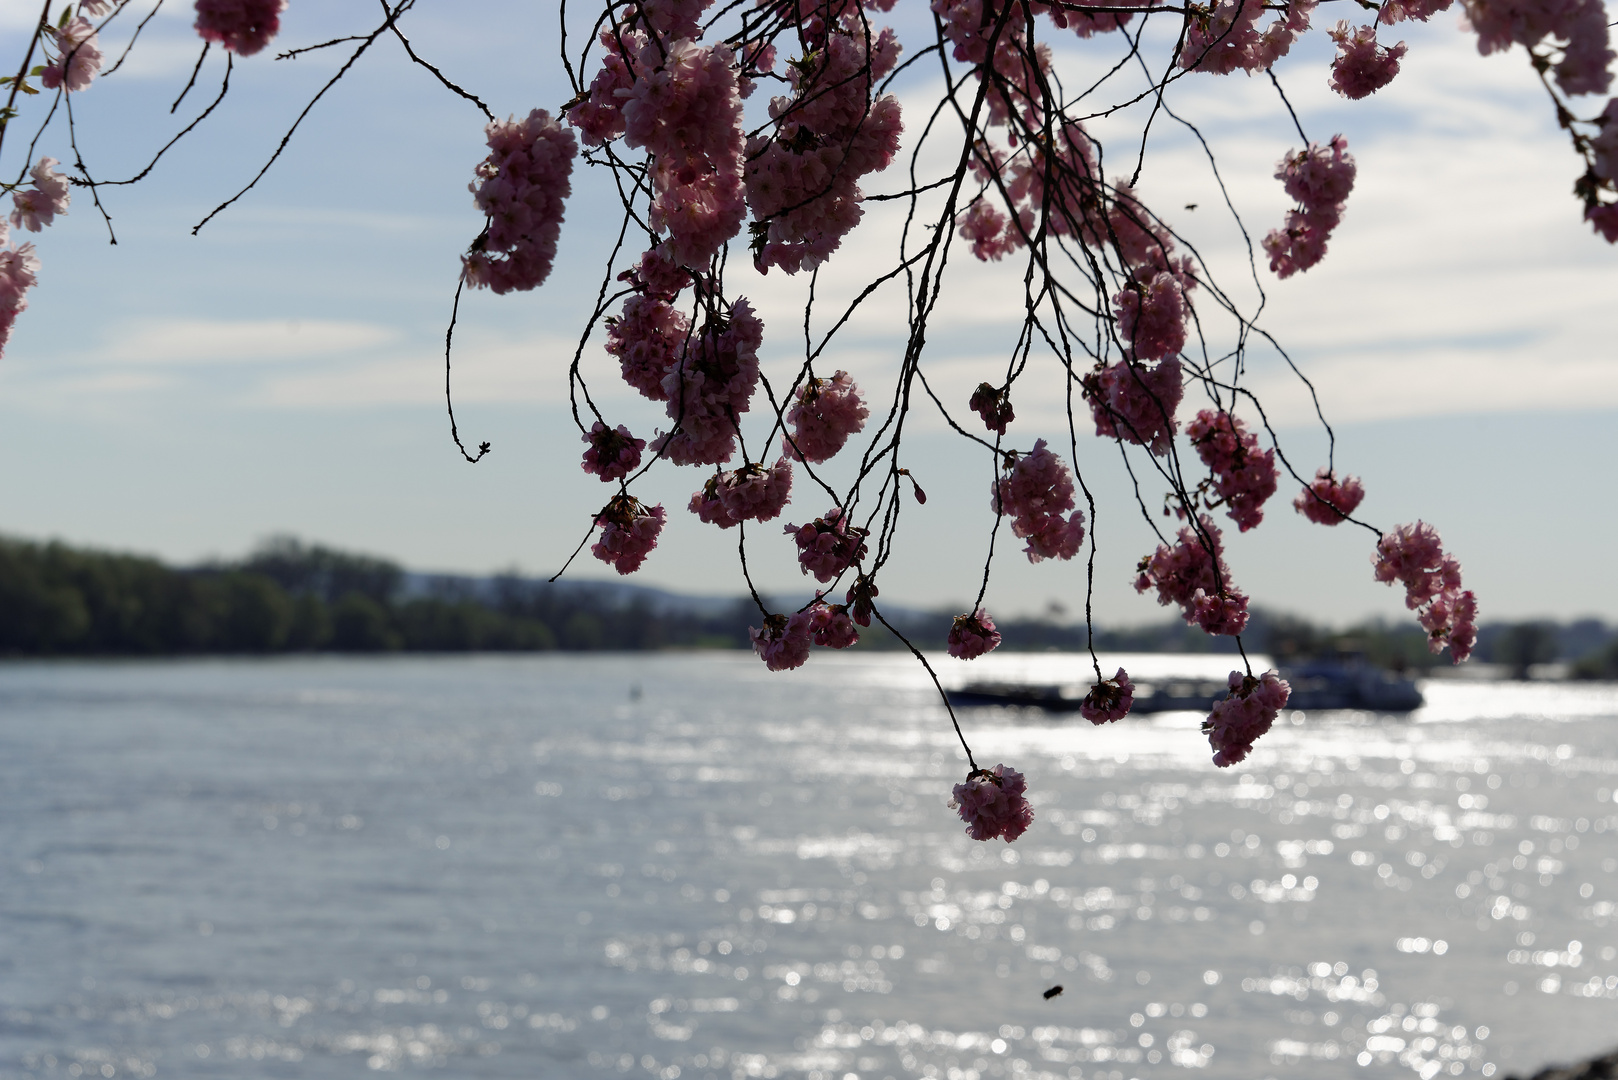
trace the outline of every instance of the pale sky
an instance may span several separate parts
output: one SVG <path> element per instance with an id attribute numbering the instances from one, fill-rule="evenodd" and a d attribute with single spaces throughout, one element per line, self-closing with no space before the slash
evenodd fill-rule
<path id="1" fill-rule="evenodd" d="M 553 573 L 577 544 L 607 490 L 577 467 L 583 446 L 566 410 L 566 371 L 617 222 L 605 175 L 577 172 L 556 272 L 538 292 L 464 299 L 457 339 L 457 416 L 467 442 L 492 441 L 494 453 L 471 468 L 451 445 L 442 406 L 442 343 L 461 252 L 482 224 L 466 187 L 483 152 L 482 117 L 383 39 L 316 108 L 267 179 L 194 238 L 189 228 L 256 173 L 306 100 L 337 66 L 340 49 L 275 63 L 268 52 L 237 64 L 226 103 L 140 186 L 103 192 L 120 240 L 116 248 L 82 188 L 69 215 L 38 237 L 42 277 L 0 366 L 0 532 L 191 560 L 234 556 L 279 531 L 436 571 Z M 1618 578 L 1595 556 L 1618 522 L 1611 497 L 1618 419 L 1618 253 L 1583 224 L 1570 188 L 1579 168 L 1521 51 L 1481 58 L 1454 11 L 1383 37 L 1411 43 L 1400 77 L 1368 101 L 1346 103 L 1325 86 L 1331 46 L 1319 33 L 1276 68 L 1311 138 L 1347 135 L 1359 179 L 1324 263 L 1283 283 L 1260 268 L 1269 303 L 1262 320 L 1315 382 L 1338 435 L 1338 467 L 1362 476 L 1369 493 L 1361 515 L 1384 527 L 1421 517 L 1437 525 L 1479 596 L 1482 619 L 1618 614 Z M 988 529 L 989 462 L 922 413 L 910 439 L 911 464 L 931 500 L 904 510 L 908 535 L 882 581 L 884 597 L 913 605 L 964 603 L 974 595 Z M 504 115 L 565 102 L 551 5 L 423 0 L 402 24 L 422 52 Z M 167 109 L 197 58 L 188 5 L 172 3 L 152 22 L 125 68 L 74 99 L 81 148 L 98 178 L 130 176 L 218 90 L 217 54 L 175 117 Z M 1404 617 L 1400 598 L 1370 578 L 1368 534 L 1310 525 L 1291 511 L 1288 479 L 1258 531 L 1229 539 L 1234 578 L 1260 603 L 1336 624 L 1377 612 Z M 1272 170 L 1299 141 L 1266 78 L 1192 76 L 1175 84 L 1169 102 L 1209 136 L 1234 201 L 1255 238 L 1279 223 L 1289 204 Z M 959 409 L 979 380 L 998 381 L 1020 320 L 1019 269 L 962 256 L 930 334 L 929 379 Z M 1255 298 L 1243 251 L 1199 150 L 1170 123 L 1150 142 L 1141 186 L 1149 204 L 1198 244 L 1226 288 L 1247 303 Z M 1152 548 L 1111 444 L 1091 438 L 1081 417 L 1079 465 L 1100 501 L 1096 619 L 1116 626 L 1168 615 L 1128 586 L 1136 560 Z M 671 511 L 663 542 L 634 580 L 689 593 L 739 593 L 734 541 L 684 511 L 704 471 L 661 467 L 636 492 Z M 755 302 L 766 322 L 764 369 L 789 379 L 800 354 L 803 277 L 757 276 L 738 244 L 727 285 Z M 1081 564 L 1028 564 L 1004 533 L 988 606 L 1005 614 L 1084 604 Z M 1250 375 L 1301 472 L 1323 462 L 1323 441 L 1275 358 L 1255 352 Z M 872 389 L 888 383 L 902 340 L 878 295 L 830 359 Z M 375 27 L 375 3 L 292 0 L 277 47 L 295 47 Z M 859 287 L 861 273 L 890 259 L 893 217 L 875 208 L 821 275 L 824 296 Z M 1035 371 L 1018 389 L 1014 444 L 1068 443 L 1057 377 Z M 665 419 L 622 384 L 596 338 L 586 349 L 586 371 L 606 413 L 646 437 Z M 765 525 L 750 560 L 763 588 L 802 591 L 791 545 Z M 1061 47 L 1058 68 L 1070 86 L 1097 69 L 1116 41 Z M 0 0 L 0 57 L 12 55 L 36 4 Z M 936 87 L 931 66 L 898 87 L 910 126 Z M 32 112 L 12 127 L 0 167 L 17 172 Z M 784 520 L 800 522 L 827 510 L 819 500 L 789 504 Z M 1317 28 L 1361 10 L 1339 2 L 1316 12 Z M 39 152 L 72 159 L 60 123 Z M 898 168 L 863 185 L 869 193 L 902 187 Z M 900 0 L 901 26 L 919 25 L 922 0 Z M 589 579 L 611 574 L 586 556 L 573 572 Z"/>

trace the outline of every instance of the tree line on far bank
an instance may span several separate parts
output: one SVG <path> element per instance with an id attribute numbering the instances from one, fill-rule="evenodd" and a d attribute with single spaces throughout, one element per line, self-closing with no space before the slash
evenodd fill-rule
<path id="1" fill-rule="evenodd" d="M 750 600 L 716 603 L 587 583 L 550 584 L 510 574 L 481 579 L 411 575 L 390 561 L 276 537 L 239 561 L 176 569 L 150 558 L 0 538 L 0 655 L 69 656 L 492 651 L 503 652 L 746 648 L 757 612 Z M 1294 616 L 1255 610 L 1248 638 L 1282 662 L 1342 652 L 1356 652 L 1385 667 L 1423 669 L 1433 662 L 1418 627 L 1373 622 L 1345 631 L 1326 630 Z M 1618 632 L 1595 619 L 1564 624 L 1541 622 L 1487 625 L 1481 629 L 1476 657 L 1518 668 L 1556 660 L 1575 660 L 1575 675 L 1618 679 Z M 1208 637 L 1175 622 L 1096 632 L 1096 648 L 1109 651 L 1225 652 L 1227 640 Z M 1051 617 L 1003 620 L 1004 648 L 1028 650 L 1081 649 L 1087 644 L 1084 625 L 1064 623 L 1056 611 Z M 943 649 L 953 612 L 896 611 L 889 616 L 899 630 L 922 648 Z M 899 642 L 878 625 L 862 633 L 860 648 L 899 648 Z"/>

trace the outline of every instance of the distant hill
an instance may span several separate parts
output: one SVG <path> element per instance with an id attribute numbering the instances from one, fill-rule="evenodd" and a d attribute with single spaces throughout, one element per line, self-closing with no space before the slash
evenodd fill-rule
<path id="1" fill-rule="evenodd" d="M 684 594 L 618 581 L 547 582 L 512 573 L 483 576 L 411 572 L 384 558 L 341 551 L 283 536 L 269 540 L 239 561 L 178 568 L 143 557 L 0 537 L 0 654 L 17 656 L 241 654 L 300 652 L 627 650 L 749 647 L 748 627 L 760 621 L 750 598 Z M 1370 622 L 1343 632 L 1327 630 L 1295 616 L 1255 609 L 1244 640 L 1281 660 L 1352 651 L 1386 666 L 1419 669 L 1435 663 L 1415 622 Z M 1553 661 L 1579 661 L 1575 670 L 1590 677 L 1618 677 L 1618 632 L 1598 619 L 1571 622 L 1494 623 L 1481 627 L 1476 658 L 1517 668 Z M 1095 648 L 1108 651 L 1235 653 L 1232 639 L 1209 637 L 1175 619 L 1145 627 L 1095 630 Z M 1090 638 L 1083 625 L 1026 617 L 999 622 L 1005 650 L 1081 650 Z M 955 613 L 895 607 L 883 611 L 896 631 L 922 649 L 942 650 Z M 903 648 L 894 634 L 877 624 L 861 633 L 860 649 Z"/>

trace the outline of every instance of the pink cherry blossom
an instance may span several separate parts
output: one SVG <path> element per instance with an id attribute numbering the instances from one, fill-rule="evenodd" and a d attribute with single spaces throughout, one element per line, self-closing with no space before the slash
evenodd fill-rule
<path id="1" fill-rule="evenodd" d="M 948 638 L 948 651 L 951 656 L 964 660 L 971 660 L 995 649 L 1002 640 L 992 619 L 981 606 L 973 614 L 963 614 L 955 617 Z"/>
<path id="2" fill-rule="evenodd" d="M 790 616 L 775 614 L 766 616 L 764 629 L 748 628 L 754 650 L 771 671 L 789 670 L 802 666 L 808 658 L 812 642 L 810 631 L 811 615 L 807 612 L 797 612 Z"/>
<path id="3" fill-rule="evenodd" d="M 740 523 L 731 514 L 719 496 L 719 489 L 728 474 L 722 471 L 716 473 L 707 480 L 704 487 L 692 495 L 687 508 L 704 523 L 717 525 L 720 529 L 728 529 Z"/>
<path id="4" fill-rule="evenodd" d="M 1225 411 L 1201 410 L 1185 430 L 1201 458 L 1213 473 L 1215 490 L 1228 508 L 1228 514 L 1243 532 L 1257 526 L 1263 520 L 1263 504 L 1276 492 L 1279 473 L 1275 465 L 1275 449 L 1259 451 L 1257 435 L 1247 431 L 1244 422 Z"/>
<path id="5" fill-rule="evenodd" d="M 828 460 L 841 450 L 850 436 L 862 430 L 869 413 L 853 381 L 845 371 L 839 370 L 829 379 L 811 378 L 797 390 L 793 404 L 783 417 L 792 430 L 791 437 L 782 436 L 782 452 L 795 460 L 805 460 L 816 463 Z"/>
<path id="6" fill-rule="evenodd" d="M 1202 728 L 1215 752 L 1213 759 L 1215 766 L 1228 767 L 1245 759 L 1255 741 L 1268 731 L 1290 696 L 1290 685 L 1273 671 L 1268 671 L 1258 678 L 1233 670 L 1228 679 L 1229 695 L 1215 703 Z"/>
<path id="7" fill-rule="evenodd" d="M 10 245 L 10 227 L 4 218 L 0 218 L 0 358 L 3 354 L 17 316 L 28 307 L 26 294 L 37 282 L 37 276 L 40 266 L 33 243 L 25 243 L 15 248 Z"/>
<path id="8" fill-rule="evenodd" d="M 1008 216 L 983 197 L 971 204 L 963 216 L 959 231 L 961 237 L 971 242 L 973 255 L 981 261 L 999 261 L 1022 246 L 1022 237 Z"/>
<path id="9" fill-rule="evenodd" d="M 1344 97 L 1354 100 L 1366 97 L 1390 83 L 1400 70 L 1399 62 L 1408 50 L 1403 40 L 1391 48 L 1385 48 L 1377 42 L 1375 25 L 1352 28 L 1346 20 L 1341 20 L 1327 33 L 1338 46 L 1338 54 L 1332 64 L 1330 86 Z"/>
<path id="10" fill-rule="evenodd" d="M 1270 255 L 1271 268 L 1281 279 L 1316 265 L 1323 258 L 1330 234 L 1339 222 L 1356 176 L 1356 166 L 1353 156 L 1347 152 L 1347 140 L 1338 134 L 1325 147 L 1311 143 L 1307 149 L 1282 159 L 1275 174 L 1299 206 L 1288 214 L 1286 229 L 1270 231 L 1262 244 Z"/>
<path id="11" fill-rule="evenodd" d="M 66 176 L 52 171 L 58 162 L 55 158 L 45 156 L 40 158 L 30 171 L 32 182 L 31 188 L 13 191 L 14 210 L 11 216 L 11 225 L 37 233 L 53 222 L 55 215 L 66 213 L 70 202 L 70 186 Z"/>
<path id="12" fill-rule="evenodd" d="M 1600 128 L 1596 135 L 1589 139 L 1593 160 L 1593 170 L 1599 178 L 1609 181 L 1618 181 L 1618 96 L 1608 100 L 1603 112 L 1595 119 Z"/>
<path id="13" fill-rule="evenodd" d="M 1618 203 L 1613 203 L 1588 207 L 1584 219 L 1590 222 L 1595 231 L 1610 243 L 1618 243 Z"/>
<path id="14" fill-rule="evenodd" d="M 1206 515 L 1198 515 L 1200 531 L 1188 525 L 1180 529 L 1174 546 L 1159 545 L 1155 553 L 1140 560 L 1135 586 L 1137 593 L 1156 589 L 1159 605 L 1178 604 L 1185 622 L 1202 627 L 1209 634 L 1236 634 L 1246 625 L 1248 598 L 1232 583 L 1229 568 L 1222 558 L 1222 535 L 1216 525 Z"/>
<path id="15" fill-rule="evenodd" d="M 880 591 L 872 580 L 859 573 L 847 593 L 846 598 L 854 623 L 869 628 L 874 610 L 873 598 L 878 595 Z"/>
<path id="16" fill-rule="evenodd" d="M 1264 10 L 1263 0 L 1217 0 L 1210 13 L 1189 21 L 1179 62 L 1180 68 L 1226 74 L 1238 70 L 1251 72 L 1264 70 L 1286 55 L 1293 43 L 1308 29 L 1315 0 L 1292 0 L 1281 15 L 1261 32 L 1256 25 Z"/>
<path id="17" fill-rule="evenodd" d="M 1459 664 L 1468 659 L 1476 641 L 1476 598 L 1472 590 L 1440 592 L 1418 615 L 1418 622 L 1428 631 L 1430 651 L 1436 654 L 1450 647 L 1453 662 Z"/>
<path id="18" fill-rule="evenodd" d="M 614 430 L 598 420 L 589 432 L 583 435 L 583 439 L 589 446 L 583 457 L 582 467 L 585 472 L 596 474 L 604 483 L 620 479 L 639 467 L 646 441 L 635 438 L 625 426 L 619 424 Z"/>
<path id="19" fill-rule="evenodd" d="M 768 469 L 760 463 L 750 463 L 736 470 L 720 474 L 714 493 L 732 523 L 745 520 L 768 521 L 779 516 L 790 497 L 793 479 L 792 465 L 783 457 Z"/>
<path id="20" fill-rule="evenodd" d="M 1532 50 L 1548 38 L 1564 41 L 1563 58 L 1552 67 L 1552 73 L 1563 92 L 1572 95 L 1607 92 L 1612 80 L 1610 67 L 1616 56 L 1610 46 L 1607 14 L 1603 0 L 1464 0 L 1466 20 L 1478 34 L 1478 51 L 1484 55 L 1509 48 L 1514 42 Z"/>
<path id="21" fill-rule="evenodd" d="M 1445 553 L 1436 529 L 1419 520 L 1413 525 L 1398 526 L 1379 540 L 1374 561 L 1376 580 L 1391 584 L 1396 581 L 1405 586 L 1407 607 L 1420 610 L 1418 620 L 1428 632 L 1430 649 L 1436 653 L 1450 646 L 1453 662 L 1459 664 L 1468 658 L 1476 639 L 1476 598 L 1470 590 L 1463 591 L 1460 564 L 1454 557 Z"/>
<path id="22" fill-rule="evenodd" d="M 703 267 L 739 231 L 745 212 L 743 181 L 744 138 L 742 108 L 731 48 L 721 42 L 706 47 L 684 38 L 671 43 L 651 42 L 641 47 L 635 66 L 637 76 L 620 101 L 625 143 L 648 152 L 653 196 L 648 221 L 654 231 L 666 234 L 670 258 L 681 266 Z"/>
<path id="23" fill-rule="evenodd" d="M 711 317 L 704 331 L 686 341 L 680 357 L 662 379 L 667 415 L 678 422 L 677 429 L 656 439 L 651 446 L 676 464 L 718 464 L 728 461 L 735 453 L 738 418 L 749 411 L 759 372 L 757 352 L 762 341 L 763 327 L 745 298 L 737 298 L 726 317 Z"/>
<path id="24" fill-rule="evenodd" d="M 615 33 L 610 29 L 600 33 L 599 40 L 602 50 L 602 66 L 592 80 L 587 98 L 570 109 L 566 113 L 569 124 L 579 131 L 585 145 L 595 147 L 622 136 L 625 131 L 622 103 L 635 83 L 641 51 L 647 43 L 645 35 L 638 32 Z"/>
<path id="25" fill-rule="evenodd" d="M 1186 306 L 1180 283 L 1169 271 L 1159 271 L 1143 283 L 1132 278 L 1114 298 L 1119 335 L 1130 342 L 1134 356 L 1144 360 L 1161 360 L 1179 353 L 1185 343 Z"/>
<path id="26" fill-rule="evenodd" d="M 1127 715 L 1132 707 L 1135 687 L 1121 666 L 1113 678 L 1099 681 L 1092 686 L 1080 704 L 1080 712 L 1083 717 L 1096 725 L 1118 720 Z"/>
<path id="27" fill-rule="evenodd" d="M 78 92 L 87 88 L 99 74 L 103 57 L 95 27 L 85 18 L 77 15 L 62 27 L 49 29 L 48 33 L 54 37 L 57 57 L 45 65 L 40 74 L 41 83 L 47 90 L 65 87 L 68 92 Z"/>
<path id="28" fill-rule="evenodd" d="M 1227 586 L 1227 593 L 1211 595 L 1201 588 L 1197 589 L 1191 597 L 1191 615 L 1189 620 L 1210 635 L 1237 636 L 1244 630 L 1249 619 L 1249 597 Z"/>
<path id="29" fill-rule="evenodd" d="M 666 517 L 665 508 L 660 504 L 649 509 L 631 496 L 621 494 L 614 497 L 595 519 L 602 531 L 599 538 L 591 549 L 595 557 L 611 566 L 622 576 L 634 572 L 656 545 Z"/>
<path id="30" fill-rule="evenodd" d="M 1177 427 L 1175 415 L 1183 394 L 1182 373 L 1178 360 L 1171 356 L 1154 366 L 1126 361 L 1104 366 L 1083 378 L 1085 395 L 1089 400 L 1098 435 L 1149 447 L 1152 453 L 1161 456 L 1168 452 Z"/>
<path id="31" fill-rule="evenodd" d="M 746 197 L 755 221 L 752 227 L 755 264 L 761 271 L 777 265 L 790 274 L 822 265 L 862 217 L 860 178 L 886 168 L 897 154 L 902 127 L 900 104 L 894 96 L 874 94 L 877 83 L 894 69 L 900 49 L 892 29 L 872 29 L 856 5 L 816 5 L 815 13 L 800 24 L 805 40 L 805 58 L 790 64 L 786 75 L 792 94 L 772 99 L 768 112 L 777 125 L 774 134 L 753 136 L 747 147 Z"/>
<path id="32" fill-rule="evenodd" d="M 667 38 L 685 38 L 694 39 L 700 36 L 702 15 L 711 5 L 714 0 L 640 0 L 625 10 L 625 25 L 633 27 L 641 25 L 642 16 L 654 31 Z"/>
<path id="33" fill-rule="evenodd" d="M 809 608 L 810 620 L 809 630 L 815 645 L 837 649 L 846 649 L 857 643 L 859 635 L 850 616 L 848 606 L 840 604 L 826 605 L 817 595 L 817 601 Z"/>
<path id="34" fill-rule="evenodd" d="M 690 327 L 686 316 L 665 299 L 651 295 L 637 293 L 628 297 L 618 318 L 609 320 L 605 350 L 619 359 L 624 382 L 653 401 L 668 401 L 668 396 L 663 383 L 676 366 L 687 345 Z"/>
<path id="35" fill-rule="evenodd" d="M 1025 456 L 1007 455 L 1007 475 L 998 479 L 991 491 L 991 509 L 1010 518 L 1013 534 L 1026 540 L 1025 552 L 1030 562 L 1036 563 L 1046 558 L 1071 559 L 1077 552 L 1084 538 L 1085 518 L 1082 510 L 1067 514 L 1075 505 L 1073 478 L 1064 461 L 1048 449 L 1045 439 L 1037 440 L 1033 451 Z"/>
<path id="36" fill-rule="evenodd" d="M 1379 540 L 1373 560 L 1376 580 L 1390 584 L 1396 581 L 1405 586 L 1407 608 L 1417 609 L 1445 591 L 1458 591 L 1461 582 L 1459 562 L 1444 552 L 1441 539 L 1433 526 L 1419 520 L 1415 524 L 1398 526 Z"/>
<path id="37" fill-rule="evenodd" d="M 1296 497 L 1293 504 L 1296 510 L 1314 523 L 1335 526 L 1358 507 L 1365 495 L 1363 486 L 1358 477 L 1347 475 L 1340 482 L 1334 471 L 1322 467 L 1317 470 L 1315 480 Z"/>
<path id="38" fill-rule="evenodd" d="M 962 820 L 967 823 L 966 833 L 975 840 L 986 841 L 1000 836 L 1009 843 L 1021 836 L 1033 822 L 1033 811 L 1025 796 L 1026 784 L 1024 775 L 999 763 L 991 770 L 975 770 L 969 774 L 965 782 L 954 786 L 950 806 L 958 810 Z"/>
<path id="39" fill-rule="evenodd" d="M 660 300 L 673 301 L 692 281 L 690 274 L 674 262 L 666 244 L 657 244 L 643 253 L 637 266 L 619 275 L 619 279 L 628 282 L 640 292 Z"/>
<path id="40" fill-rule="evenodd" d="M 1383 0 L 1377 21 L 1385 25 L 1392 25 L 1401 21 L 1410 20 L 1426 22 L 1433 14 L 1446 10 L 1452 6 L 1455 0 Z"/>
<path id="41" fill-rule="evenodd" d="M 197 19 L 193 27 L 204 40 L 218 43 L 241 56 L 250 56 L 262 50 L 279 32 L 279 16 L 287 8 L 286 0 L 196 0 Z"/>
<path id="42" fill-rule="evenodd" d="M 475 287 L 486 287 L 498 294 L 534 289 L 546 280 L 552 267 L 564 211 L 564 201 L 571 193 L 570 177 L 577 148 L 575 137 L 541 109 L 534 109 L 524 121 L 492 122 L 485 127 L 490 154 L 474 169 L 480 180 L 469 186 L 478 209 L 489 216 L 487 228 L 463 261 L 467 283 Z"/>
<path id="43" fill-rule="evenodd" d="M 867 552 L 865 543 L 866 529 L 848 526 L 841 508 L 833 508 L 822 517 L 802 526 L 787 524 L 783 530 L 794 539 L 799 549 L 798 557 L 802 574 L 813 574 L 821 583 L 832 581 L 851 565 L 864 558 Z"/>
<path id="44" fill-rule="evenodd" d="M 986 428 L 1004 436 L 1007 427 L 1016 417 L 1009 398 L 1009 389 L 999 389 L 986 382 L 979 385 L 969 401 L 969 407 L 981 416 Z"/>

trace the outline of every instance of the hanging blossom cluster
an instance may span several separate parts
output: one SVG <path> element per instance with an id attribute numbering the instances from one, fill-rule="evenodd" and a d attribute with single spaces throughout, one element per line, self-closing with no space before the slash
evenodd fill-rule
<path id="1" fill-rule="evenodd" d="M 1196 527 L 1188 526 L 1180 528 L 1175 545 L 1160 544 L 1153 554 L 1141 559 L 1134 588 L 1141 594 L 1155 588 L 1160 606 L 1179 605 L 1185 621 L 1212 635 L 1238 635 L 1248 622 L 1248 597 L 1233 585 L 1229 569 L 1224 560 L 1222 534 L 1210 518 L 1199 514 Z"/>
<path id="2" fill-rule="evenodd" d="M 790 499 L 793 477 L 791 464 L 783 457 L 768 469 L 760 463 L 751 463 L 739 469 L 719 472 L 709 479 L 703 489 L 693 494 L 689 508 L 701 521 L 727 529 L 747 520 L 768 521 L 778 517 Z"/>
<path id="3" fill-rule="evenodd" d="M 1244 422 L 1225 411 L 1201 410 L 1193 421 L 1187 425 L 1186 432 L 1204 464 L 1212 471 L 1214 492 L 1228 509 L 1228 516 L 1237 523 L 1240 531 L 1245 532 L 1259 525 L 1263 519 L 1263 505 L 1277 490 L 1279 472 L 1275 465 L 1274 448 L 1260 451 L 1257 436 L 1246 430 Z"/>
<path id="4" fill-rule="evenodd" d="M 1311 143 L 1307 150 L 1287 156 L 1278 165 L 1275 176 L 1298 205 L 1288 215 L 1284 229 L 1273 229 L 1262 242 L 1270 257 L 1270 267 L 1281 279 L 1313 267 L 1324 257 L 1330 235 L 1339 223 L 1355 179 L 1356 168 L 1353 156 L 1347 153 L 1347 141 L 1339 134 L 1324 147 Z"/>
<path id="5" fill-rule="evenodd" d="M 39 264 L 33 243 L 24 243 L 13 247 L 10 238 L 10 226 L 4 219 L 0 219 L 0 356 L 4 356 L 4 350 L 18 315 L 27 308 L 27 293 L 37 282 Z"/>
<path id="6" fill-rule="evenodd" d="M 64 25 L 51 30 L 56 52 L 56 57 L 44 65 L 39 77 L 42 85 L 48 90 L 62 88 L 69 92 L 80 92 L 88 88 L 99 74 L 104 57 L 99 45 L 98 35 L 92 23 L 81 14 L 73 17 Z"/>
<path id="7" fill-rule="evenodd" d="M 1383 535 L 1378 544 L 1373 559 L 1376 580 L 1389 584 L 1397 581 L 1405 587 L 1407 608 L 1418 611 L 1418 620 L 1428 632 L 1430 651 L 1437 653 L 1448 647 L 1456 664 L 1468 658 L 1476 640 L 1476 600 L 1472 590 L 1462 590 L 1461 566 L 1454 557 L 1444 552 L 1439 534 L 1431 525 L 1418 521 L 1412 525 L 1402 525 Z"/>
<path id="8" fill-rule="evenodd" d="M 783 529 L 797 544 L 801 573 L 814 576 L 821 583 L 832 582 L 867 554 L 865 529 L 850 525 L 843 508 L 833 508 L 823 516 L 801 526 L 789 524 Z"/>
<path id="9" fill-rule="evenodd" d="M 1314 523 L 1333 526 L 1346 519 L 1360 505 L 1366 493 L 1359 478 L 1349 475 L 1339 480 L 1334 470 L 1322 467 L 1317 470 L 1315 479 L 1300 492 L 1293 504 L 1296 510 Z"/>
<path id="10" fill-rule="evenodd" d="M 1002 640 L 991 617 L 983 608 L 979 607 L 972 614 L 963 614 L 955 617 L 947 639 L 947 647 L 950 655 L 963 660 L 971 660 L 995 649 Z"/>
<path id="11" fill-rule="evenodd" d="M 488 225 L 462 260 L 466 282 L 476 288 L 488 288 L 497 294 L 535 289 L 548 278 L 555 257 L 577 144 L 574 134 L 564 128 L 543 109 L 535 109 L 523 120 L 492 121 L 485 128 L 490 154 L 474 170 L 479 179 L 470 186 L 477 208 L 487 216 Z"/>
<path id="12" fill-rule="evenodd" d="M 609 429 L 602 421 L 596 421 L 582 440 L 589 445 L 583 457 L 582 467 L 585 472 L 597 475 L 604 483 L 620 480 L 639 467 L 646 444 L 645 440 L 635 438 L 623 424 Z"/>
<path id="13" fill-rule="evenodd" d="M 784 417 L 786 425 L 791 428 L 791 435 L 782 435 L 782 453 L 796 460 L 822 463 L 836 455 L 852 436 L 862 430 L 870 412 L 847 371 L 837 370 L 830 379 L 809 378 L 795 393 L 795 401 Z"/>
<path id="14" fill-rule="evenodd" d="M 614 497 L 597 516 L 596 523 L 602 529 L 599 538 L 592 546 L 592 555 L 611 566 L 621 575 L 632 573 L 639 568 L 656 544 L 666 518 L 666 512 L 661 504 L 648 508 L 632 497 L 622 494 Z"/>
<path id="15" fill-rule="evenodd" d="M 1132 707 L 1135 687 L 1121 666 L 1112 679 L 1099 679 L 1090 689 L 1080 703 L 1080 715 L 1095 725 L 1116 721 L 1127 715 Z"/>
<path id="16" fill-rule="evenodd" d="M 900 104 L 892 95 L 875 96 L 875 85 L 895 68 L 901 50 L 891 28 L 874 31 L 855 3 L 807 20 L 804 28 L 805 58 L 790 65 L 787 76 L 792 94 L 772 99 L 768 111 L 775 125 L 771 134 L 754 136 L 747 144 L 746 199 L 753 216 L 752 241 L 757 268 L 777 266 L 790 273 L 820 266 L 862 218 L 860 178 L 888 167 L 898 150 L 902 128 Z M 757 69 L 773 67 L 773 47 L 758 52 Z"/>
<path id="17" fill-rule="evenodd" d="M 1273 671 L 1256 676 L 1233 670 L 1229 676 L 1227 697 L 1215 703 L 1202 727 L 1214 752 L 1213 763 L 1219 767 L 1227 767 L 1244 760 L 1258 738 L 1267 733 L 1290 697 L 1290 685 Z"/>
<path id="18" fill-rule="evenodd" d="M 987 429 L 1003 436 L 1008 426 L 1015 418 L 1015 413 L 1010 401 L 1008 388 L 998 388 L 985 382 L 980 384 L 969 400 L 969 408 L 978 413 Z"/>
<path id="19" fill-rule="evenodd" d="M 973 770 L 964 783 L 954 785 L 950 806 L 956 809 L 967 826 L 966 832 L 973 840 L 986 841 L 999 837 L 1010 843 L 1021 836 L 1033 822 L 1033 810 L 1026 797 L 1026 781 L 1023 774 L 1000 763 L 991 770 Z"/>
<path id="20" fill-rule="evenodd" d="M 1408 50 L 1403 40 L 1389 49 L 1378 42 L 1375 24 L 1352 28 L 1347 20 L 1341 20 L 1327 33 L 1339 50 L 1331 68 L 1330 85 L 1337 93 L 1351 100 L 1358 100 L 1368 96 L 1390 83 L 1400 70 L 1400 61 Z"/>
<path id="21" fill-rule="evenodd" d="M 287 0 L 197 0 L 195 29 L 204 40 L 220 44 L 226 49 L 244 57 L 259 53 L 279 32 L 281 15 L 287 8 Z"/>
<path id="22" fill-rule="evenodd" d="M 1027 541 L 1024 551 L 1032 564 L 1047 558 L 1069 560 L 1077 553 L 1085 535 L 1085 517 L 1082 511 L 1075 510 L 1075 488 L 1072 475 L 1061 458 L 1049 450 L 1045 440 L 1039 439 L 1030 453 L 1020 456 L 1007 454 L 1006 475 L 996 480 L 991 492 L 991 509 L 1010 518 L 1013 534 Z"/>

